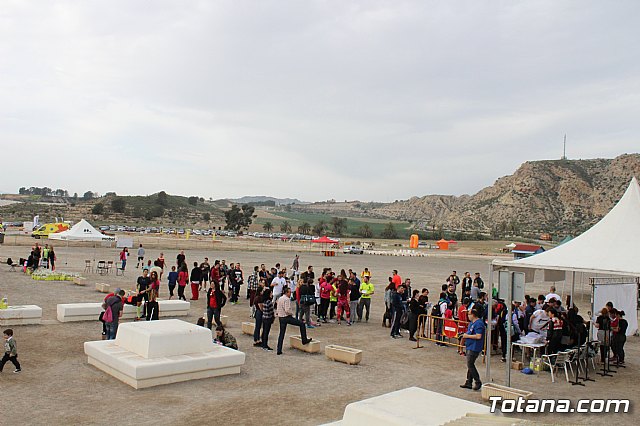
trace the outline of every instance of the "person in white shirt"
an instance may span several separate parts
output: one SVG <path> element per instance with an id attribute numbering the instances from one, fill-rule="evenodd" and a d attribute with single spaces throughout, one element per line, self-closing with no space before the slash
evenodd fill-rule
<path id="1" fill-rule="evenodd" d="M 295 318 L 294 318 L 291 306 L 291 289 L 287 287 L 282 295 L 277 301 L 276 316 L 278 317 L 280 328 L 277 347 L 277 355 L 281 355 L 286 329 L 288 324 L 294 325 L 299 327 L 303 345 L 305 345 L 312 341 L 312 339 L 307 337 L 305 324 L 301 321 Z"/>
<path id="2" fill-rule="evenodd" d="M 273 292 L 273 298 L 275 304 L 277 301 L 283 293 L 284 288 L 286 285 L 286 280 L 284 277 L 284 271 L 279 271 L 277 277 L 274 277 L 271 283 L 271 287 Z"/>
<path id="3" fill-rule="evenodd" d="M 550 289 L 550 293 L 545 296 L 545 303 L 548 303 L 552 298 L 556 300 L 561 301 L 561 296 L 560 296 L 554 292 L 556 292 L 556 288 L 555 286 L 551 286 Z"/>
<path id="4" fill-rule="evenodd" d="M 138 267 L 142 264 L 144 266 L 145 249 L 144 249 L 142 244 L 141 243 L 137 252 L 137 264 L 136 268 L 140 268 Z"/>

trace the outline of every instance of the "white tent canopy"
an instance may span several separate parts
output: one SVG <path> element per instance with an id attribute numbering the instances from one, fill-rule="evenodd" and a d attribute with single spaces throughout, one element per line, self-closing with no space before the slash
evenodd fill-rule
<path id="1" fill-rule="evenodd" d="M 49 239 L 68 241 L 83 241 L 92 242 L 115 241 L 115 237 L 106 235 L 95 229 L 90 223 L 83 219 L 67 231 L 65 231 L 49 235 Z"/>
<path id="2" fill-rule="evenodd" d="M 640 187 L 634 176 L 624 195 L 609 213 L 594 226 L 576 238 L 550 250 L 527 258 L 516 260 L 493 260 L 492 265 L 500 267 L 524 268 L 563 271 L 582 272 L 636 277 L 640 275 L 640 198 Z"/>
<path id="3" fill-rule="evenodd" d="M 640 207 L 640 187 L 634 176 L 623 196 L 608 214 L 587 231 L 572 240 L 545 252 L 527 258 L 516 260 L 494 260 L 492 264 L 494 269 L 506 267 L 513 271 L 543 270 L 546 278 L 555 275 L 553 271 L 569 271 L 574 273 L 571 294 L 573 301 L 573 287 L 575 283 L 575 272 L 585 272 L 591 274 L 628 277 L 640 277 Z M 632 335 L 638 329 L 637 314 L 637 285 L 619 282 L 606 285 L 594 285 L 592 312 L 598 307 L 599 299 L 616 301 L 616 307 L 623 308 L 628 314 L 629 327 L 626 335 Z M 557 276 L 553 280 L 562 278 Z M 527 282 L 533 281 L 532 277 Z"/>

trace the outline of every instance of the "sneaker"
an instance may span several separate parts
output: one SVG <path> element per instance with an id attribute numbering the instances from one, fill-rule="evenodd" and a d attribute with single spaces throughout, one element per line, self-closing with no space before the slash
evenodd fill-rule
<path id="1" fill-rule="evenodd" d="M 353 324 L 351 322 L 347 322 L 347 326 L 351 326 Z"/>
<path id="2" fill-rule="evenodd" d="M 460 388 L 467 389 L 472 389 L 472 385 L 470 384 L 464 383 L 466 384 L 460 385 Z"/>
<path id="3" fill-rule="evenodd" d="M 278 355 L 282 355 L 284 353 L 280 352 L 275 353 Z"/>
<path id="4" fill-rule="evenodd" d="M 412 341 L 418 341 L 413 337 L 409 337 L 409 340 Z"/>
<path id="5" fill-rule="evenodd" d="M 20 373 L 21 371 L 21 369 L 17 369 L 12 372 L 14 373 Z"/>
<path id="6" fill-rule="evenodd" d="M 264 347 L 263 350 L 266 351 L 273 351 L 273 349 L 267 346 L 268 347 Z"/>
<path id="7" fill-rule="evenodd" d="M 478 382 L 473 386 L 472 390 L 477 391 L 481 389 L 482 385 L 482 383 Z"/>
<path id="8" fill-rule="evenodd" d="M 306 328 L 309 329 L 313 329 L 316 328 L 312 325 L 306 325 Z"/>
<path id="9" fill-rule="evenodd" d="M 306 345 L 309 344 L 312 340 L 312 338 L 308 338 L 307 340 L 302 342 L 304 344 L 302 345 Z"/>
<path id="10" fill-rule="evenodd" d="M 390 337 L 394 339 L 400 338 L 400 336 L 398 335 L 391 335 Z"/>
<path id="11" fill-rule="evenodd" d="M 255 347 L 260 347 L 262 346 L 262 342 L 256 342 L 252 345 Z"/>
<path id="12" fill-rule="evenodd" d="M 501 362 L 504 362 L 502 363 L 506 362 L 506 358 L 504 357 L 502 357 L 501 360 Z"/>

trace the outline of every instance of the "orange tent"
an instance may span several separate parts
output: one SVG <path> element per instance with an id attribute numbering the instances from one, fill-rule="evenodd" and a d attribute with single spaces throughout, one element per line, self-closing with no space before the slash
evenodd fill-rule
<path id="1" fill-rule="evenodd" d="M 436 242 L 439 250 L 448 250 L 450 242 L 448 240 L 442 239 Z"/>

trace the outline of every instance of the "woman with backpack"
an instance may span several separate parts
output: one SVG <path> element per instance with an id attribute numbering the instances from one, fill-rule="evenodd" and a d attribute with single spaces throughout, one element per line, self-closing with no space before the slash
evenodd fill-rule
<path id="1" fill-rule="evenodd" d="M 221 311 L 222 307 L 226 304 L 227 297 L 220 289 L 219 283 L 214 283 L 213 287 L 210 287 L 207 293 L 207 328 L 212 329 L 212 320 L 215 319 L 216 325 L 221 326 L 222 324 L 220 319 Z"/>
<path id="2" fill-rule="evenodd" d="M 308 278 L 306 282 L 302 279 L 298 280 L 303 283 L 298 287 L 297 292 L 299 295 L 299 302 L 301 310 L 300 315 L 300 320 L 304 319 L 307 328 L 315 328 L 311 320 L 311 306 L 315 304 L 315 289 L 313 279 Z"/>
<path id="3" fill-rule="evenodd" d="M 180 267 L 178 274 L 178 299 L 186 301 L 185 294 L 185 288 L 189 279 L 189 272 L 186 263 L 183 263 Z"/>

